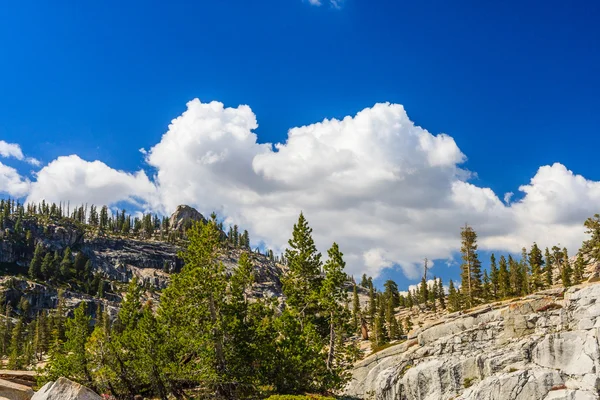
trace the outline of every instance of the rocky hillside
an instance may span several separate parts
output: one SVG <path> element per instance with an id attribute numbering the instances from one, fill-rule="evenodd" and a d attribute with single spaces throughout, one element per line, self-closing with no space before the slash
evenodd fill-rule
<path id="1" fill-rule="evenodd" d="M 73 250 L 74 255 L 81 252 L 91 261 L 93 273 L 99 273 L 106 280 L 111 289 L 110 293 L 105 293 L 103 299 L 98 299 L 75 290 L 69 290 L 68 283 L 65 292 L 66 305 L 70 308 L 77 306 L 81 301 L 88 302 L 91 314 L 100 300 L 111 308 L 118 306 L 125 283 L 129 282 L 133 277 L 137 277 L 139 282 L 154 291 L 163 289 L 168 285 L 171 273 L 179 271 L 184 264 L 177 254 L 185 247 L 185 241 L 169 242 L 154 236 L 143 240 L 131 238 L 127 236 L 103 235 L 65 219 L 42 223 L 35 216 L 23 219 L 23 229 L 29 232 L 31 236 L 29 245 L 14 240 L 11 231 L 15 221 L 10 220 L 4 223 L 10 227 L 0 233 L 0 263 L 5 275 L 1 282 L 3 287 L 0 291 L 15 310 L 18 300 L 24 297 L 29 301 L 32 316 L 41 309 L 56 307 L 58 289 L 43 282 L 34 282 L 26 278 L 35 247 L 40 243 L 48 253 L 56 251 L 62 253 L 68 247 Z M 280 278 L 283 267 L 261 254 L 252 252 L 250 257 L 255 269 L 255 284 L 253 288 L 254 296 L 261 297 L 281 297 L 281 285 Z M 190 226 L 191 222 L 205 219 L 197 210 L 187 206 L 179 206 L 169 221 L 174 230 L 182 230 Z M 226 268 L 230 270 L 235 267 L 243 250 L 230 246 L 221 258 Z"/>
<path id="2" fill-rule="evenodd" d="M 345 394 L 359 399 L 404 400 L 470 399 L 493 400 L 541 399 L 550 400 L 590 400 L 599 398 L 600 382 L 600 283 L 587 283 L 567 290 L 560 288 L 548 290 L 511 301 L 491 304 L 463 313 L 450 314 L 437 321 L 424 326 L 410 333 L 407 341 L 371 355 L 357 364 L 352 372 L 352 379 L 345 389 Z"/>

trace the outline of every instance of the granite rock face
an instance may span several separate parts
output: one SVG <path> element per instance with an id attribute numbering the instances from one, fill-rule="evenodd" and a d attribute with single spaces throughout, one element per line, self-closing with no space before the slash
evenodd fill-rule
<path id="1" fill-rule="evenodd" d="M 187 226 L 194 222 L 199 221 L 207 222 L 202 214 L 195 209 L 189 206 L 185 205 L 179 205 L 176 210 L 171 216 L 169 221 L 169 225 L 173 231 L 174 230 L 181 231 Z"/>
<path id="2" fill-rule="evenodd" d="M 405 400 L 471 399 L 484 400 L 517 400 L 600 399 L 600 283 L 589 283 L 566 290 L 554 289 L 528 296 L 510 303 L 498 303 L 481 307 L 468 314 L 454 313 L 433 324 L 421 328 L 409 336 L 409 340 L 374 354 L 356 364 L 344 394 L 358 399 Z"/>
<path id="3" fill-rule="evenodd" d="M 63 252 L 68 246 L 75 254 L 82 251 L 91 261 L 94 272 L 98 272 L 107 280 L 127 283 L 136 276 L 140 284 L 151 286 L 157 289 L 164 289 L 170 281 L 170 274 L 181 270 L 183 263 L 178 254 L 183 248 L 172 243 L 152 238 L 141 240 L 132 238 L 102 235 L 91 231 L 85 232 L 82 227 L 66 220 L 56 221 L 42 225 L 38 223 L 36 217 L 29 217 L 23 220 L 24 229 L 31 233 L 32 241 L 30 245 L 11 239 L 11 232 L 14 227 L 14 221 L 10 220 L 5 221 L 7 229 L 0 232 L 0 263 L 12 266 L 11 274 L 27 275 L 28 267 L 36 245 L 40 244 L 48 251 L 56 251 Z M 281 279 L 282 267 L 261 254 L 251 253 L 251 260 L 255 268 L 255 279 L 254 295 L 262 297 L 281 297 Z M 195 221 L 206 221 L 202 214 L 191 207 L 182 205 L 171 215 L 170 224 L 172 230 L 182 230 Z M 236 266 L 241 253 L 240 249 L 228 248 L 220 258 L 229 272 Z M 41 294 L 29 300 L 32 304 L 55 303 L 56 294 L 48 295 L 39 288 L 33 288 L 28 292 Z"/>

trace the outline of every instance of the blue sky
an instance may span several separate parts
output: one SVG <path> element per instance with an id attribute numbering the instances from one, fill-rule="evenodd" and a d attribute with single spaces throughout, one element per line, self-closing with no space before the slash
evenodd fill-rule
<path id="1" fill-rule="evenodd" d="M 227 107 L 249 104 L 258 122 L 258 142 L 286 142 L 288 129 L 316 123 L 326 118 L 345 118 L 379 102 L 402 103 L 410 119 L 433 134 L 445 133 L 452 137 L 467 160 L 461 167 L 478 174 L 469 181 L 478 187 L 491 189 L 501 200 L 505 192 L 514 192 L 513 202 L 524 198 L 517 188 L 531 181 L 540 167 L 558 162 L 592 182 L 600 180 L 596 160 L 600 137 L 600 42 L 600 3 L 591 1 L 469 2 L 428 1 L 420 2 L 345 0 L 337 9 L 326 0 L 319 7 L 302 0 L 265 0 L 257 2 L 231 1 L 125 2 L 13 2 L 4 4 L 0 13 L 0 140 L 19 144 L 24 154 L 42 161 L 42 167 L 59 157 L 75 154 L 87 161 L 99 160 L 114 169 L 130 172 L 145 170 L 151 181 L 156 171 L 137 149 L 149 149 L 159 143 L 171 120 L 183 113 L 189 100 L 220 101 Z M 15 159 L 3 159 L 4 164 L 14 168 L 26 179 L 36 181 L 30 165 Z M 405 280 L 399 269 L 391 269 L 381 275 Z M 459 274 L 438 264 L 444 278 Z M 233 221 L 248 220 L 226 207 Z M 267 241 L 271 235 L 257 224 L 256 228 Z"/>

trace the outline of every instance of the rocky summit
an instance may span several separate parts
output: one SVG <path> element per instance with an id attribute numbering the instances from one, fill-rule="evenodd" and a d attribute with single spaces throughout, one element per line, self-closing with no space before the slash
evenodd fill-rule
<path id="1" fill-rule="evenodd" d="M 469 312 L 449 314 L 440 320 L 411 332 L 406 341 L 371 355 L 357 364 L 352 372 L 352 378 L 345 389 L 345 394 L 354 398 L 389 400 L 448 400 L 452 399 L 493 400 L 590 400 L 599 398 L 600 376 L 600 283 L 589 283 L 575 287 L 551 289 L 508 302 L 490 304 Z"/>

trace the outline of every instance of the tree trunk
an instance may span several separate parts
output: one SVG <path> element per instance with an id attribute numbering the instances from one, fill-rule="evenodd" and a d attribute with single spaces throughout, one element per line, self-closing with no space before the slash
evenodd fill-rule
<path id="1" fill-rule="evenodd" d="M 361 316 L 361 331 L 363 340 L 368 340 L 369 338 L 368 330 L 367 325 L 365 318 Z"/>
<path id="2" fill-rule="evenodd" d="M 329 349 L 327 361 L 327 369 L 330 370 L 332 369 L 332 364 L 334 359 L 335 343 L 335 339 L 334 318 L 334 314 L 335 313 L 331 312 L 330 331 L 330 336 Z"/>

